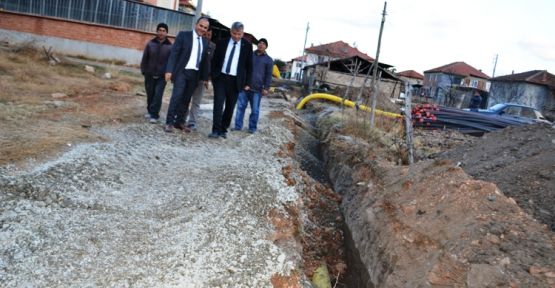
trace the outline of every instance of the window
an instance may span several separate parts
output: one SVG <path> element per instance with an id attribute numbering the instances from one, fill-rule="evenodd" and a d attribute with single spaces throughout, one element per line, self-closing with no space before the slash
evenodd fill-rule
<path id="1" fill-rule="evenodd" d="M 521 116 L 524 117 L 532 119 L 535 119 L 536 117 L 534 110 L 530 108 L 527 108 L 523 107 L 521 113 L 522 113 Z"/>
<path id="2" fill-rule="evenodd" d="M 478 86 L 478 80 L 471 80 L 470 85 L 470 87 L 477 88 Z"/>
<path id="3" fill-rule="evenodd" d="M 522 107 L 518 107 L 512 106 L 513 107 L 508 107 L 504 110 L 504 114 L 506 115 L 515 116 L 520 116 L 521 109 L 520 108 Z"/>

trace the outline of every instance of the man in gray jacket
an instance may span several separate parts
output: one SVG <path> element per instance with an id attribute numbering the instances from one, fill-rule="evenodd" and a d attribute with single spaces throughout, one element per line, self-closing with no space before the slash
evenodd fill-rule
<path id="1" fill-rule="evenodd" d="M 147 96 L 147 114 L 144 116 L 152 123 L 157 123 L 159 118 L 159 114 L 161 107 L 163 95 L 166 84 L 164 76 L 166 65 L 170 55 L 172 44 L 167 37 L 168 31 L 168 26 L 164 23 L 159 23 L 157 27 L 156 37 L 149 41 L 145 47 L 141 63 L 141 71 L 145 79 L 145 88 Z"/>

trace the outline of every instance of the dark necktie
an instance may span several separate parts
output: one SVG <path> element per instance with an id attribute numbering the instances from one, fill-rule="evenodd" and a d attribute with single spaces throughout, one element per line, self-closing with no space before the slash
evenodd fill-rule
<path id="1" fill-rule="evenodd" d="M 231 67 L 232 62 L 235 50 L 235 49 L 237 42 L 234 41 L 233 46 L 228 59 L 228 62 L 226 66 L 226 74 L 229 74 Z"/>
<path id="2" fill-rule="evenodd" d="M 201 47 L 200 37 L 197 37 L 198 47 L 197 52 L 196 67 L 198 70 L 199 66 L 201 57 L 201 49 L 202 45 Z"/>

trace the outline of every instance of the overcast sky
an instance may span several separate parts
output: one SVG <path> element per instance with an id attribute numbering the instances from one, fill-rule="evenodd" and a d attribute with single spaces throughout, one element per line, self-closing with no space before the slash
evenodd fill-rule
<path id="1" fill-rule="evenodd" d="M 555 0 L 476 0 L 456 1 L 434 0 L 388 0 L 379 61 L 395 66 L 397 71 L 414 70 L 420 73 L 452 62 L 463 61 L 492 77 L 495 56 L 498 55 L 495 76 L 534 70 L 546 70 L 555 75 Z M 341 40 L 375 58 L 384 1 L 360 0 L 330 0 L 308 1 L 304 0 L 258 1 L 203 0 L 203 11 L 229 27 L 233 21 L 243 21 L 246 31 L 258 38 L 267 38 L 269 43 L 268 52 L 270 56 L 286 61 L 301 55 L 303 47 L 307 22 L 311 22 L 306 46 L 324 44 Z"/>

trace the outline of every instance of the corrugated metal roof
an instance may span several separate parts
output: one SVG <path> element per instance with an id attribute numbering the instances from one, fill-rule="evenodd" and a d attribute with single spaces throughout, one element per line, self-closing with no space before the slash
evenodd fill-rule
<path id="1" fill-rule="evenodd" d="M 449 64 L 435 68 L 430 70 L 424 71 L 424 73 L 435 73 L 439 72 L 443 73 L 464 76 L 471 76 L 486 79 L 490 79 L 490 77 L 484 73 L 467 64 L 464 62 L 454 62 Z"/>

